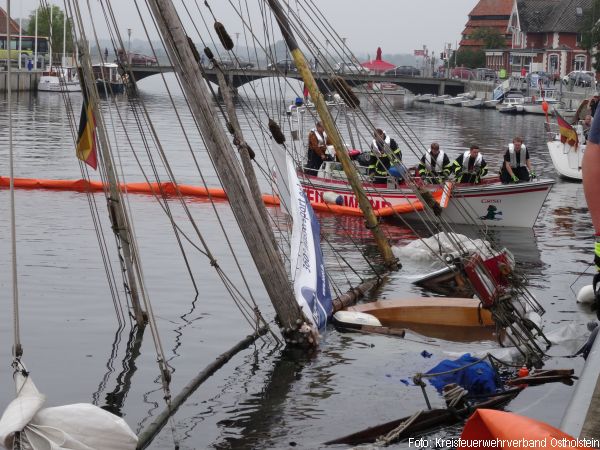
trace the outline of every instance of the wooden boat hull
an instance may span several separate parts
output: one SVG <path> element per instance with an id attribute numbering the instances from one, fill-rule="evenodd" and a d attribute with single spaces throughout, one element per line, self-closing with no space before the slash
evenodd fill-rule
<path id="1" fill-rule="evenodd" d="M 480 308 L 480 301 L 468 298 L 426 297 L 389 300 L 383 300 L 357 305 L 347 308 L 348 311 L 361 312 L 374 316 L 385 326 L 396 326 L 409 324 L 460 327 L 476 327 L 495 326 L 490 311 Z"/>
<path id="2" fill-rule="evenodd" d="M 411 436 L 417 435 L 435 427 L 448 426 L 455 424 L 467 418 L 474 411 L 480 408 L 493 409 L 501 408 L 518 395 L 521 389 L 517 388 L 508 390 L 504 393 L 490 398 L 475 405 L 470 408 L 454 411 L 450 411 L 446 409 L 438 409 L 423 411 L 415 422 L 402 431 L 398 436 L 396 440 L 406 439 Z M 386 434 L 393 430 L 411 417 L 409 416 L 379 425 L 336 439 L 323 443 L 326 445 L 343 444 L 348 445 L 357 445 L 365 443 L 372 443 L 376 441 L 378 437 Z"/>
<path id="3" fill-rule="evenodd" d="M 559 174 L 560 176 L 571 180 L 582 181 L 582 161 L 585 150 L 585 145 L 580 145 L 576 147 L 571 146 L 558 140 L 554 140 L 546 143 L 555 169 Z"/>
<path id="4" fill-rule="evenodd" d="M 476 224 L 480 226 L 523 227 L 532 228 L 554 181 L 546 179 L 517 184 L 501 184 L 496 177 L 477 185 L 456 185 L 442 214 L 448 222 L 459 224 Z M 358 204 L 350 185 L 341 178 L 343 174 L 331 174 L 330 178 L 326 178 L 327 172 L 320 171 L 321 176 L 299 175 L 309 201 L 314 205 L 324 204 L 323 195 L 327 192 L 333 192 L 341 196 L 345 207 L 357 208 Z M 389 207 L 405 207 L 405 218 L 417 218 L 417 213 L 411 207 L 418 199 L 409 186 L 401 185 L 397 188 L 389 188 L 385 185 L 369 184 L 363 184 L 375 211 Z M 443 186 L 430 186 L 431 191 L 439 191 Z"/>

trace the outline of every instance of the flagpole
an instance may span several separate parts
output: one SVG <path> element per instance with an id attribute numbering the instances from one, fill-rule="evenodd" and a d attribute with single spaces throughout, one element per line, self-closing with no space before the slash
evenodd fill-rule
<path id="1" fill-rule="evenodd" d="M 63 52 L 61 62 L 61 66 L 65 66 L 66 54 L 66 35 L 67 19 L 66 12 L 63 12 Z"/>
<path id="2" fill-rule="evenodd" d="M 53 26 L 52 28 L 53 22 L 53 6 L 50 2 L 50 19 L 49 23 L 50 23 L 49 33 L 50 37 L 49 42 L 49 61 L 50 71 L 52 71 L 53 57 Z"/>
<path id="3" fill-rule="evenodd" d="M 22 17 L 19 17 L 19 49 L 18 64 L 18 68 L 21 69 L 22 67 L 22 60 L 21 56 L 22 52 Z M 22 4 L 21 2 L 20 16 L 22 16 Z"/>
<path id="4" fill-rule="evenodd" d="M 35 33 L 34 40 L 35 38 L 34 45 L 34 54 L 35 68 L 37 71 L 38 65 L 38 16 L 39 6 L 35 11 Z"/>

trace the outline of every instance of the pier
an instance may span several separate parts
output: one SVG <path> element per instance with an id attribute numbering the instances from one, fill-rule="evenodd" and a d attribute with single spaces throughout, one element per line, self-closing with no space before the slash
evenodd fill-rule
<path id="1" fill-rule="evenodd" d="M 12 91 L 31 91 L 36 90 L 42 73 L 41 71 L 31 71 L 24 69 L 12 69 L 11 74 L 10 83 Z M 0 71 L 0 92 L 6 92 L 9 81 L 7 71 Z"/>

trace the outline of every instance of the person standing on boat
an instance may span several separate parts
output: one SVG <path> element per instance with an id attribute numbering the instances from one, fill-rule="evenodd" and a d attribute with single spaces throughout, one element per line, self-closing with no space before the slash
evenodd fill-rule
<path id="1" fill-rule="evenodd" d="M 508 145 L 508 148 L 504 155 L 504 159 L 500 175 L 502 183 L 507 184 L 512 182 L 516 183 L 524 181 L 528 181 L 536 176 L 531 167 L 531 163 L 528 151 L 521 137 L 515 137 L 512 143 Z"/>
<path id="2" fill-rule="evenodd" d="M 467 183 L 476 184 L 480 182 L 481 178 L 487 174 L 487 164 L 479 151 L 479 146 L 475 145 L 472 145 L 469 150 L 460 155 L 452 164 L 456 180 L 459 183 Z"/>
<path id="3" fill-rule="evenodd" d="M 439 148 L 439 144 L 434 142 L 430 145 L 430 150 L 422 157 L 418 167 L 418 171 L 419 175 L 424 182 L 435 184 L 443 183 L 450 174 L 451 168 L 449 157 Z"/>
<path id="4" fill-rule="evenodd" d="M 326 153 L 327 145 L 331 145 L 331 142 L 321 122 L 317 122 L 314 128 L 309 132 L 308 141 L 308 158 L 305 172 L 311 175 L 316 175 L 323 161 L 328 160 L 328 157 Z"/>
<path id="5" fill-rule="evenodd" d="M 390 137 L 381 129 L 376 129 L 373 136 L 373 140 L 370 149 L 370 155 L 369 174 L 373 176 L 375 183 L 386 183 L 389 173 L 390 167 L 402 161 L 402 156 L 401 151 L 396 141 Z"/>

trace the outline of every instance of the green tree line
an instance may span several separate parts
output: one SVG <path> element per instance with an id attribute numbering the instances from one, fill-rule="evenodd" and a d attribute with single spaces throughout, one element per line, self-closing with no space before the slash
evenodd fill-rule
<path id="1" fill-rule="evenodd" d="M 63 36 L 64 30 L 65 14 L 59 6 L 53 5 L 49 7 L 41 6 L 37 9 L 37 35 L 48 37 L 52 46 L 52 54 L 58 54 L 62 53 L 63 45 Z M 73 53 L 73 44 L 72 23 L 68 19 L 66 33 L 66 53 Z M 35 36 L 35 18 L 36 12 L 34 9 L 29 17 L 29 21 L 26 33 L 31 36 Z M 50 25 L 52 17 L 52 27 Z"/>

